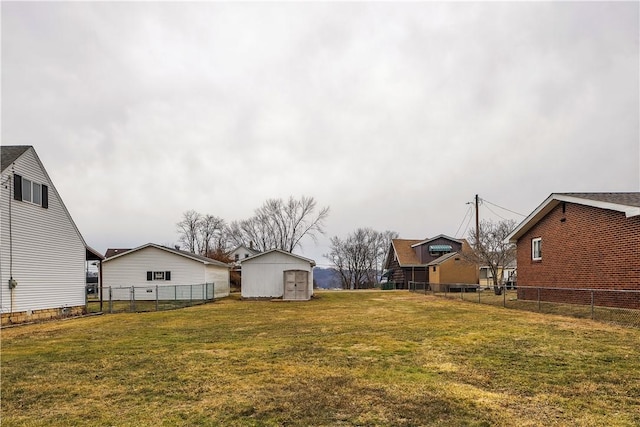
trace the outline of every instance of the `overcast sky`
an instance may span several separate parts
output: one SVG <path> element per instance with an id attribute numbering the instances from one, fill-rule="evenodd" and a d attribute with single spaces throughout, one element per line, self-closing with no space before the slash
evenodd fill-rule
<path id="1" fill-rule="evenodd" d="M 219 216 L 228 221 L 246 219 L 268 198 L 311 196 L 332 210 L 326 225 L 327 235 L 316 245 L 310 240 L 297 252 L 325 265 L 329 236 L 343 237 L 359 227 L 398 231 L 401 237 L 419 239 L 442 234 L 466 238 L 469 204 L 476 193 L 493 204 L 527 215 L 554 191 L 640 191 L 639 2 L 320 3 L 2 2 L 2 145 L 33 145 L 88 244 L 103 253 L 109 247 L 135 247 L 145 243 L 172 244 L 178 240 L 176 225 L 186 209 Z M 480 209 L 481 218 L 523 218 L 486 203 Z"/>

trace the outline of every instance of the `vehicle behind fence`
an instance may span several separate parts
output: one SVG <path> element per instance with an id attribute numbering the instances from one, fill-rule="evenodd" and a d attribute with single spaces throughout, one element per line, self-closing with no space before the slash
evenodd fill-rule
<path id="1" fill-rule="evenodd" d="M 497 293 L 493 288 L 484 288 L 477 285 L 451 284 L 432 284 L 421 282 L 408 282 L 410 291 L 466 301 L 517 309 L 584 318 L 630 326 L 640 327 L 640 290 L 582 289 L 577 289 L 553 287 L 540 287 L 524 286 L 512 287 L 500 286 Z"/>
<path id="2" fill-rule="evenodd" d="M 122 286 L 95 288 L 87 287 L 86 306 L 88 312 L 103 312 L 107 313 L 157 311 L 179 308 L 200 304 L 214 300 L 214 283 L 204 283 L 189 285 Z"/>

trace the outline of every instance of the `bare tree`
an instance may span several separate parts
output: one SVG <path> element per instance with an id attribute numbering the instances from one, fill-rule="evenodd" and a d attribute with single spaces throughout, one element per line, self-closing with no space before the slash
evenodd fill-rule
<path id="1" fill-rule="evenodd" d="M 198 236 L 200 227 L 201 215 L 194 210 L 190 210 L 183 213 L 183 220 L 176 224 L 179 235 L 179 242 L 182 243 L 187 251 L 194 253 L 199 250 L 199 241 Z"/>
<path id="2" fill-rule="evenodd" d="M 259 208 L 255 212 L 254 216 L 246 220 L 232 222 L 229 227 L 229 233 L 233 241 L 238 245 L 252 246 L 258 250 L 263 251 L 273 249 L 279 249 L 290 252 L 300 245 L 303 238 L 310 237 L 316 242 L 318 233 L 324 235 L 324 222 L 329 213 L 329 207 L 325 207 L 316 212 L 317 204 L 313 197 L 302 196 L 299 200 L 291 197 L 286 201 L 279 199 L 269 199 Z"/>
<path id="3" fill-rule="evenodd" d="M 476 238 L 476 229 L 471 229 L 469 235 L 469 242 L 473 248 L 473 252 L 466 252 L 462 255 L 468 259 L 481 265 L 489 267 L 493 277 L 494 292 L 499 296 L 502 292 L 503 272 L 506 267 L 516 259 L 516 252 L 515 245 L 506 242 L 506 238 L 516 226 L 515 220 L 505 220 L 497 222 L 484 220 L 479 223 L 479 229 L 478 238 Z"/>
<path id="4" fill-rule="evenodd" d="M 330 252 L 324 256 L 331 261 L 339 275 L 344 289 L 357 289 L 371 286 L 377 282 L 380 264 L 390 240 L 396 237 L 397 233 L 392 231 L 378 232 L 370 228 L 360 228 L 343 239 L 335 236 L 330 239 Z"/>
<path id="5" fill-rule="evenodd" d="M 222 248 L 224 238 L 224 234 L 226 226 L 225 222 L 222 218 L 207 214 L 200 217 L 198 224 L 198 235 L 197 237 L 199 253 L 203 255 L 208 256 L 211 252 L 215 252 L 227 248 Z"/>

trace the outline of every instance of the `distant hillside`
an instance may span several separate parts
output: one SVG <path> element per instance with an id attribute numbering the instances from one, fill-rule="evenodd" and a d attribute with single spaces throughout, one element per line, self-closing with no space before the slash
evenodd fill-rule
<path id="1" fill-rule="evenodd" d="M 340 283 L 340 279 L 338 273 L 332 269 L 326 268 L 316 267 L 313 271 L 315 286 L 319 288 L 326 289 L 332 288 L 341 287 Z"/>

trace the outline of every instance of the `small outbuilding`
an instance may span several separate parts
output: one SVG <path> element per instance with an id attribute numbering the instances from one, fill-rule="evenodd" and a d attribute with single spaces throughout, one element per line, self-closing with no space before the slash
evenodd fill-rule
<path id="1" fill-rule="evenodd" d="M 241 260 L 242 274 L 242 283 L 241 294 L 243 298 L 281 298 L 285 300 L 309 300 L 313 294 L 313 273 L 314 261 L 300 256 L 277 249 L 257 254 Z"/>
<path id="2" fill-rule="evenodd" d="M 118 288 L 125 287 L 160 287 L 184 285 L 214 284 L 213 298 L 219 298 L 228 296 L 230 292 L 229 275 L 230 265 L 216 260 L 188 252 L 151 243 L 132 249 L 107 250 L 107 255 L 113 255 L 107 257 L 102 264 L 102 282 L 104 287 Z M 150 292 L 148 299 L 155 299 L 155 294 Z"/>

